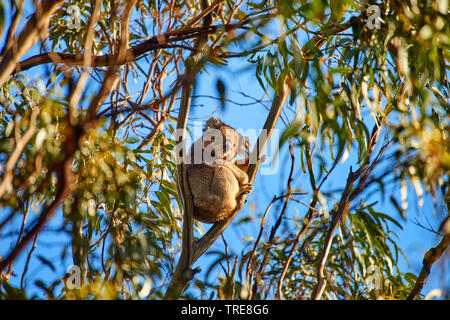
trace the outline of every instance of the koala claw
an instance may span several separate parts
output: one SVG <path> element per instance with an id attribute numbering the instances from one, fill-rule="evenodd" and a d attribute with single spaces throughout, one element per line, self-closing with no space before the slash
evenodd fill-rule
<path id="1" fill-rule="evenodd" d="M 241 195 L 242 194 L 248 194 L 253 190 L 253 186 L 250 184 L 244 184 L 240 186 Z"/>
<path id="2" fill-rule="evenodd" d="M 267 155 L 262 155 L 260 158 L 260 163 L 262 164 L 266 163 L 266 162 L 268 159 Z"/>

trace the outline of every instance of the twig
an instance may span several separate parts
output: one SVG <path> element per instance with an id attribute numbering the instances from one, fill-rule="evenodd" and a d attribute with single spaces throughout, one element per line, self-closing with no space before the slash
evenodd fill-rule
<path id="1" fill-rule="evenodd" d="M 445 236 L 445 234 L 441 233 L 440 232 L 433 229 L 431 225 L 429 226 L 431 227 L 426 227 L 426 226 L 420 223 L 420 221 L 418 221 L 417 216 L 414 220 L 410 219 L 409 220 L 416 225 L 421 228 L 423 228 L 423 229 L 433 233 L 439 236 Z M 429 223 L 428 219 L 427 222 Z"/>
<path id="2" fill-rule="evenodd" d="M 313 168 L 312 161 L 312 152 L 310 148 L 309 144 L 306 144 L 306 150 L 305 154 L 306 158 L 307 166 L 310 178 L 310 184 L 314 194 L 311 202 L 309 206 L 308 205 L 309 209 L 306 215 L 306 221 L 301 229 L 298 233 L 290 251 L 289 255 L 284 264 L 283 270 L 280 276 L 277 287 L 276 299 L 282 299 L 282 287 L 286 273 L 292 260 L 293 255 L 301 239 L 307 231 L 314 216 L 313 211 L 317 210 L 315 207 L 318 201 L 317 193 L 319 192 L 324 181 L 327 179 L 328 175 L 323 179 L 322 183 L 319 184 L 319 187 L 316 186 L 316 181 Z M 334 164 L 328 173 L 332 172 L 335 166 L 337 161 L 336 160 Z"/>
<path id="3" fill-rule="evenodd" d="M 23 291 L 24 287 L 23 285 L 24 283 L 24 279 L 28 269 L 30 260 L 31 260 L 31 257 L 36 247 L 38 236 L 38 234 L 37 233 L 34 237 L 33 244 L 28 255 L 21 278 L 20 285 L 20 287 Z"/>
<path id="4" fill-rule="evenodd" d="M 246 278 L 248 278 L 250 274 L 250 270 L 252 266 L 253 259 L 256 252 L 256 249 L 262 237 L 263 232 L 265 228 L 265 223 L 267 215 L 271 208 L 275 202 L 288 196 L 287 194 L 278 197 L 274 197 L 267 207 L 261 219 L 260 224 L 260 229 L 256 240 L 255 241 L 254 245 L 248 260 L 246 274 Z M 251 286 L 251 281 L 249 281 L 249 282 Z"/>
<path id="5" fill-rule="evenodd" d="M 23 218 L 18 238 L 16 243 L 19 243 L 22 239 L 25 229 L 26 222 L 28 217 L 30 206 L 30 201 L 27 201 L 26 203 L 26 207 Z M 6 277 L 8 280 L 11 274 L 12 274 L 12 270 L 14 261 L 12 261 L 9 266 L 9 269 L 6 275 Z"/>

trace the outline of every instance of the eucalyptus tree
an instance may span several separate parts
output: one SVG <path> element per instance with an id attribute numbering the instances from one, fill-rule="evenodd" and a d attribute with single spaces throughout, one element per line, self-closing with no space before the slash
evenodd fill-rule
<path id="1" fill-rule="evenodd" d="M 259 1 L 134 0 L 2 1 L 2 49 L 0 59 L 0 207 L 1 275 L 0 298 L 38 298 L 36 287 L 49 298 L 62 299 L 134 298 L 323 299 L 416 299 L 420 294 L 432 267 L 444 253 L 450 241 L 448 194 L 450 163 L 448 76 L 449 38 L 448 1 L 263 0 Z M 250 100 L 266 114 L 265 131 L 250 154 L 258 160 L 276 127 L 281 129 L 278 157 L 286 160 L 278 175 L 283 178 L 283 190 L 263 186 L 274 196 L 263 199 L 260 184 L 254 190 L 259 199 L 242 197 L 232 217 L 207 228 L 192 219 L 192 205 L 182 163 L 177 162 L 176 152 L 185 139 L 195 97 L 200 93 L 224 109 L 234 102 L 236 114 Z M 440 222 L 438 245 L 426 253 L 420 275 L 409 274 L 399 267 L 403 252 L 392 227 L 401 226 L 400 218 L 411 214 L 411 192 L 415 192 L 419 210 L 430 200 Z M 240 104 L 225 80 L 217 79 L 217 93 L 204 92 L 198 83 L 210 72 L 229 68 L 251 71 L 253 80 L 247 87 L 260 86 L 264 98 L 250 97 L 244 88 L 239 94 Z M 254 231 L 237 245 L 221 232 L 251 224 Z M 42 281 L 29 270 L 42 264 L 53 271 L 53 279 Z M 66 242 L 47 236 L 56 248 L 46 249 L 39 239 L 50 233 L 65 236 Z M 258 175 L 259 160 L 248 171 L 252 184 Z M 197 265 L 204 253 L 217 256 L 206 265 Z M 377 202 L 387 198 L 388 205 L 380 207 Z M 208 271 L 202 278 L 199 267 Z M 261 208 L 255 214 L 249 206 Z M 67 273 L 67 261 L 74 267 Z M 207 275 L 217 273 L 212 282 Z"/>

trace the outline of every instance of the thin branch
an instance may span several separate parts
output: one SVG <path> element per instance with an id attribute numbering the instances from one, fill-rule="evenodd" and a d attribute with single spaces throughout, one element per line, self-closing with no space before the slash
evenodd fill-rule
<path id="1" fill-rule="evenodd" d="M 19 233 L 18 239 L 17 239 L 16 243 L 19 243 L 22 239 L 25 229 L 25 227 L 27 220 L 30 208 L 30 201 L 27 201 L 26 203 L 26 207 L 23 218 L 21 226 Z M 6 275 L 6 278 L 9 279 L 11 274 L 12 274 L 13 265 L 14 261 L 12 261 L 9 266 L 9 269 Z"/>
<path id="2" fill-rule="evenodd" d="M 21 0 L 19 4 L 16 3 L 16 9 L 13 16 L 11 25 L 10 26 L 8 30 L 4 47 L 2 50 L 1 55 L 3 55 L 6 51 L 11 49 L 14 44 L 13 38 L 16 31 L 18 25 L 22 16 L 22 13 L 25 1 Z"/>
<path id="3" fill-rule="evenodd" d="M 246 272 L 246 278 L 248 278 L 250 274 L 250 270 L 252 266 L 253 259 L 255 255 L 256 249 L 262 237 L 263 232 L 265 228 L 265 223 L 267 215 L 274 203 L 279 200 L 284 198 L 285 196 L 287 197 L 288 195 L 283 195 L 278 197 L 274 197 L 267 207 L 261 219 L 260 224 L 260 229 L 256 240 L 255 241 L 254 245 L 248 260 Z M 249 282 L 251 286 L 251 281 L 249 281 Z"/>
<path id="4" fill-rule="evenodd" d="M 431 270 L 432 265 L 440 258 L 450 243 L 450 233 L 447 233 L 436 247 L 428 250 L 424 256 L 423 265 L 414 287 L 411 292 L 407 298 L 407 300 L 415 300 L 420 294 L 427 280 Z"/>
<path id="5" fill-rule="evenodd" d="M 203 8 L 202 12 L 188 22 L 181 30 L 188 29 L 190 28 L 196 23 L 207 16 L 209 14 L 218 6 L 225 0 L 216 0 L 216 1 L 207 7 L 205 8 Z M 207 24 L 211 24 L 210 21 L 207 21 Z"/>
<path id="6" fill-rule="evenodd" d="M 441 233 L 438 231 L 434 230 L 434 229 L 430 224 L 428 220 L 427 221 L 430 226 L 428 227 L 424 225 L 418 221 L 417 216 L 414 220 L 410 219 L 407 219 L 416 225 L 417 226 L 435 234 L 439 236 L 445 236 L 445 234 Z M 425 217 L 426 219 L 426 216 Z"/>
<path id="7" fill-rule="evenodd" d="M 16 144 L 15 148 L 9 157 L 5 167 L 3 178 L 0 184 L 0 198 L 4 195 L 8 188 L 11 186 L 14 175 L 14 167 L 17 162 L 22 154 L 24 148 L 34 135 L 36 127 L 36 121 L 40 110 L 39 107 L 35 107 L 35 108 L 31 113 L 29 122 L 29 126 L 23 136 L 16 140 Z M 15 125 L 16 127 L 20 124 L 16 123 Z"/>
<path id="8" fill-rule="evenodd" d="M 47 36 L 48 32 L 48 24 L 53 13 L 61 6 L 64 1 L 62 0 L 44 0 L 41 2 L 36 4 L 36 11 L 30 18 L 20 34 L 20 35 L 14 38 L 12 46 L 4 52 L 0 58 L 0 86 L 4 84 L 12 73 L 13 74 L 19 60 L 24 54 L 28 52 L 31 47 L 41 39 Z"/>
<path id="9" fill-rule="evenodd" d="M 38 234 L 37 233 L 34 237 L 33 243 L 29 253 L 27 257 L 23 272 L 22 273 L 20 284 L 20 287 L 23 291 L 24 287 L 24 279 L 27 272 L 32 255 L 36 247 L 38 236 Z"/>

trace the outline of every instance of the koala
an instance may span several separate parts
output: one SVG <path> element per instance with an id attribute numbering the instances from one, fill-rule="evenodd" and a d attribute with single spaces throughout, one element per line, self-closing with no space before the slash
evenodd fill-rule
<path id="1" fill-rule="evenodd" d="M 194 214 L 194 218 L 205 223 L 213 223 L 228 218 L 237 205 L 237 199 L 240 195 L 250 193 L 253 187 L 248 182 L 248 176 L 246 172 L 249 164 L 248 149 L 249 144 L 247 139 L 243 137 L 235 130 L 218 119 L 214 118 L 210 118 L 206 123 L 202 138 L 198 139 L 192 146 L 188 156 L 191 161 L 187 166 L 187 176 L 190 189 L 193 196 Z M 247 157 L 241 163 L 237 163 L 236 155 L 246 153 Z"/>

